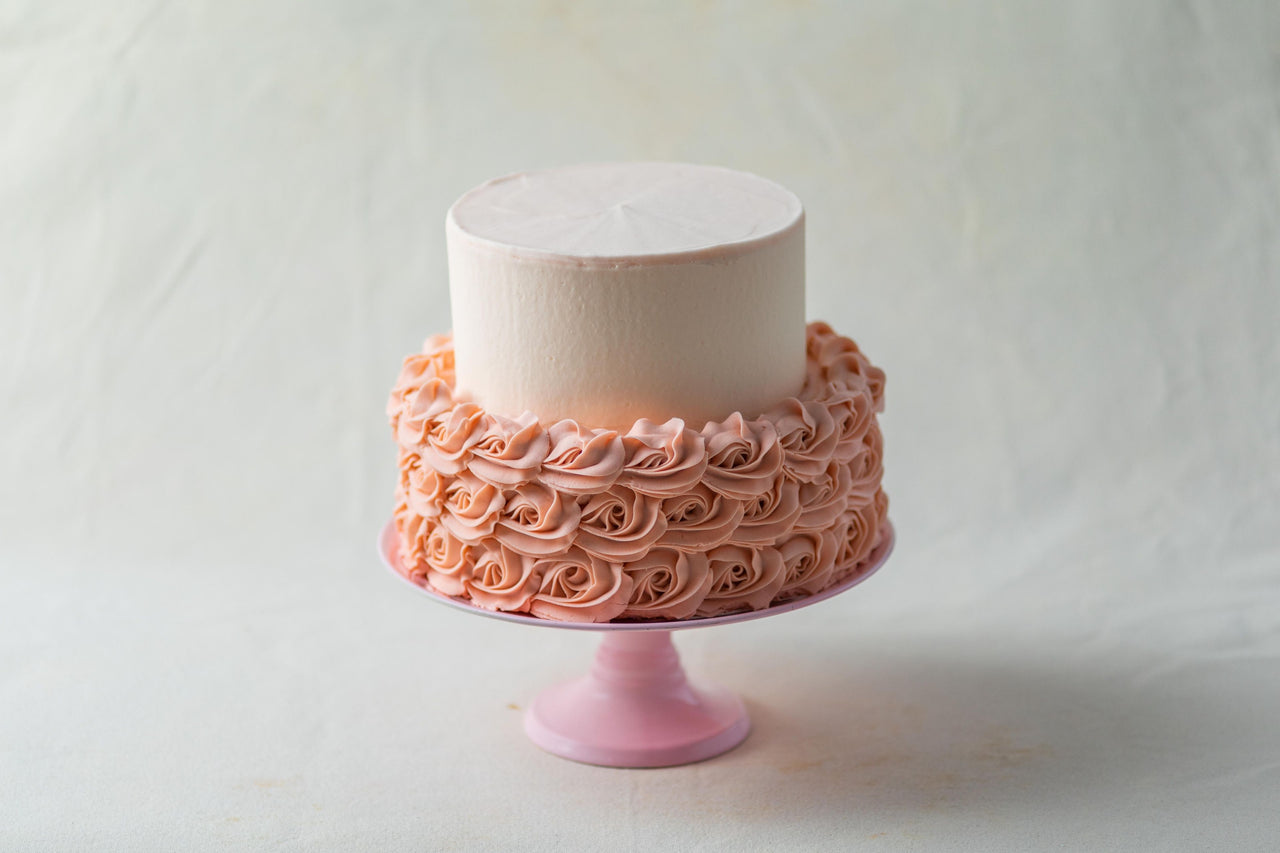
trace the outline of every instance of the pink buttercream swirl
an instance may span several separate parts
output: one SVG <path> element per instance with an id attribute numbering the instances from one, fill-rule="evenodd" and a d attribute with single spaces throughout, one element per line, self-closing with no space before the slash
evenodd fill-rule
<path id="1" fill-rule="evenodd" d="M 542 465 L 541 480 L 553 487 L 569 493 L 590 494 L 607 491 L 617 479 L 626 460 L 626 452 L 621 437 L 613 430 L 589 430 L 570 420 L 562 420 L 551 426 L 547 432 L 550 448 Z"/>
<path id="2" fill-rule="evenodd" d="M 798 484 L 798 499 L 802 510 L 795 523 L 797 529 L 810 531 L 829 529 L 836 524 L 847 508 L 851 495 L 853 479 L 849 464 L 833 460 L 822 473 L 812 479 Z"/>
<path id="3" fill-rule="evenodd" d="M 846 389 L 838 389 L 832 384 L 829 389 L 832 393 L 826 396 L 823 401 L 833 421 L 837 439 L 833 454 L 833 458 L 841 462 L 848 462 L 860 453 L 863 440 L 873 423 L 874 415 L 872 402 L 868 394 L 858 391 Z"/>
<path id="4" fill-rule="evenodd" d="M 448 595 L 463 595 L 466 591 L 466 583 L 470 578 L 475 565 L 475 549 L 452 536 L 443 525 L 430 523 L 427 519 L 428 524 L 424 550 L 428 568 L 426 579 L 435 588 Z"/>
<path id="5" fill-rule="evenodd" d="M 861 383 L 871 394 L 874 412 L 883 411 L 883 399 L 885 376 L 881 369 L 874 366 L 851 339 L 838 335 L 827 323 L 818 322 L 808 325 L 807 344 L 808 365 L 806 390 L 815 391 L 816 387 L 832 383 L 849 387 Z"/>
<path id="6" fill-rule="evenodd" d="M 821 401 L 790 398 L 782 401 L 763 416 L 774 424 L 784 451 L 782 471 L 794 480 L 804 480 L 814 477 L 824 470 L 833 456 L 840 438 L 835 422 L 827 406 Z"/>
<path id="7" fill-rule="evenodd" d="M 697 610 L 697 615 L 707 616 L 742 610 L 754 610 L 766 608 L 777 596 L 786 580 L 786 569 L 781 553 L 773 547 L 754 548 L 727 543 L 708 552 L 707 557 L 712 578 L 712 583 L 707 595 Z"/>
<path id="8" fill-rule="evenodd" d="M 577 547 L 572 547 L 562 554 L 540 561 L 537 565 L 541 572 L 541 584 L 531 601 L 530 612 L 537 616 L 558 621 L 605 622 L 620 616 L 627 606 L 634 581 L 623 569 L 621 564 L 600 559 Z"/>
<path id="9" fill-rule="evenodd" d="M 666 531 L 657 544 L 685 551 L 697 552 L 708 550 L 728 541 L 741 522 L 744 514 L 743 502 L 719 494 L 702 483 L 684 494 L 664 499 L 661 506 L 666 522 Z"/>
<path id="10" fill-rule="evenodd" d="M 388 403 L 387 413 L 392 420 L 394 430 L 396 420 L 408 396 L 416 393 L 431 379 L 440 379 L 440 386 L 447 389 L 451 387 L 454 380 L 454 356 L 451 334 L 430 336 L 424 344 L 423 352 L 409 356 L 405 359 Z"/>
<path id="11" fill-rule="evenodd" d="M 426 541 L 430 531 L 430 522 L 410 512 L 404 502 L 397 505 L 395 516 L 395 524 L 399 542 L 399 552 L 404 573 L 412 579 L 419 581 L 425 580 L 430 568 L 426 556 Z"/>
<path id="12" fill-rule="evenodd" d="M 522 555 L 494 543 L 481 550 L 470 576 L 464 582 L 465 590 L 473 602 L 486 609 L 514 612 L 527 612 L 540 581 L 533 558 Z"/>
<path id="13" fill-rule="evenodd" d="M 785 573 L 778 597 L 785 599 L 806 595 L 815 594 L 830 585 L 841 546 L 836 536 L 830 529 L 797 531 L 775 545 L 782 557 Z"/>
<path id="14" fill-rule="evenodd" d="M 736 413 L 696 430 L 677 418 L 659 424 L 642 418 L 624 433 L 563 420 L 546 427 L 530 413 L 512 419 L 455 396 L 453 342 L 448 334 L 427 339 L 423 352 L 407 357 L 388 400 L 387 413 L 400 451 L 395 516 L 402 570 L 413 580 L 487 608 L 558 620 L 592 622 L 619 619 L 687 619 L 753 609 L 817 592 L 863 570 L 882 539 L 888 504 L 882 488 L 883 442 L 876 416 L 883 408 L 884 376 L 852 342 L 821 322 L 807 329 L 805 386 L 796 397 L 783 399 L 753 420 Z"/>
<path id="15" fill-rule="evenodd" d="M 487 416 L 480 439 L 472 446 L 469 470 L 479 478 L 499 487 L 507 487 L 529 482 L 537 475 L 550 449 L 550 438 L 533 415 L 527 414 L 515 420 L 492 414 Z"/>
<path id="16" fill-rule="evenodd" d="M 778 434 L 772 423 L 766 420 L 746 421 L 739 412 L 720 423 L 708 423 L 702 432 L 707 454 L 707 465 L 702 481 L 712 489 L 728 497 L 746 501 L 754 499 L 770 489 L 782 468 L 783 449 L 778 440 Z"/>
<path id="17" fill-rule="evenodd" d="M 576 543 L 589 553 L 604 559 L 624 562 L 639 559 L 661 538 L 668 528 L 668 523 L 660 500 L 620 485 L 616 485 L 605 492 L 584 498 Z"/>
<path id="18" fill-rule="evenodd" d="M 509 492 L 495 526 L 494 535 L 499 542 L 520 554 L 537 557 L 553 556 L 565 550 L 573 543 L 581 514 L 579 507 L 573 499 L 541 483 L 525 483 Z"/>
<path id="19" fill-rule="evenodd" d="M 771 544 L 793 529 L 800 517 L 802 510 L 799 498 L 799 482 L 779 474 L 770 485 L 769 489 L 753 500 L 744 503 L 744 514 L 742 520 L 730 539 L 732 543 L 761 546 Z"/>
<path id="20" fill-rule="evenodd" d="M 405 492 L 408 508 L 418 515 L 430 518 L 437 518 L 442 513 L 445 496 L 450 480 L 436 470 L 421 464 L 421 460 L 414 454 L 408 454 L 411 458 L 401 460 L 401 470 L 408 476 L 405 485 Z"/>
<path id="21" fill-rule="evenodd" d="M 451 387 L 443 380 L 436 377 L 426 377 L 421 385 L 411 390 L 407 390 L 398 410 L 392 414 L 392 424 L 401 447 L 416 447 L 424 441 L 436 418 L 449 412 L 454 404 Z M 393 404 L 396 397 L 393 392 Z"/>
<path id="22" fill-rule="evenodd" d="M 883 512 L 887 510 L 887 499 L 874 499 L 846 512 L 837 528 L 836 533 L 839 549 L 836 572 L 837 578 L 843 578 L 858 572 L 879 543 L 884 522 Z"/>
<path id="23" fill-rule="evenodd" d="M 878 426 L 874 423 L 864 436 L 858 451 L 849 464 L 848 468 L 851 480 L 848 490 L 850 500 L 856 504 L 861 504 L 871 500 L 880 485 L 883 474 L 883 438 Z"/>
<path id="24" fill-rule="evenodd" d="M 700 481 L 708 465 L 703 436 L 687 427 L 682 419 L 674 418 L 662 424 L 656 424 L 646 419 L 639 419 L 622 439 L 627 456 L 625 464 L 619 476 L 619 482 L 641 493 L 661 497 L 677 496 Z"/>
<path id="25" fill-rule="evenodd" d="M 632 592 L 624 615 L 631 618 L 677 620 L 693 616 L 711 588 L 713 580 L 706 555 L 702 553 L 689 553 L 657 546 L 640 558 L 627 564 L 626 571 L 633 581 Z"/>
<path id="26" fill-rule="evenodd" d="M 497 520 L 505 502 L 503 494 L 493 486 L 480 480 L 472 475 L 464 472 L 452 479 L 446 490 L 442 508 L 442 523 L 452 534 L 468 544 L 483 544 L 486 537 L 493 534 Z"/>
<path id="27" fill-rule="evenodd" d="M 427 425 L 424 444 L 421 451 L 422 459 L 441 474 L 456 475 L 466 470 L 471 448 L 484 439 L 485 413 L 481 408 L 473 403 L 462 403 L 431 419 Z"/>

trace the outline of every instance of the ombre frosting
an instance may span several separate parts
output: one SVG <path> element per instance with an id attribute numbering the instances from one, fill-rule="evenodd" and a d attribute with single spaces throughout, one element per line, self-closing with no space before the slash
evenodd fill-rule
<path id="1" fill-rule="evenodd" d="M 880 487 L 883 443 L 875 414 L 883 410 L 884 376 L 851 341 L 821 322 L 807 327 L 806 380 L 803 389 L 750 420 L 739 413 L 696 427 L 676 418 L 658 424 L 641 418 L 623 432 L 564 420 L 545 425 L 530 413 L 514 418 L 485 410 L 456 390 L 452 341 L 447 334 L 428 339 L 422 352 L 407 358 L 388 402 L 388 416 L 401 453 L 395 517 L 402 569 L 411 580 L 486 608 L 563 621 L 598 622 L 620 619 L 687 619 L 755 609 L 818 592 L 860 571 L 884 534 L 888 501 Z"/>

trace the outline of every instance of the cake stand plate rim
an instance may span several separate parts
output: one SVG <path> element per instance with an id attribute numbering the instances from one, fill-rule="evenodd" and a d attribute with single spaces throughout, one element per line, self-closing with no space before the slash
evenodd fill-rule
<path id="1" fill-rule="evenodd" d="M 439 603 L 477 615 L 517 624 L 581 631 L 672 631 L 738 623 L 794 611 L 834 597 L 866 581 L 884 565 L 896 545 L 896 533 L 891 521 L 885 519 L 883 539 L 872 552 L 867 566 L 847 579 L 814 595 L 805 596 L 760 610 L 739 612 L 719 616 L 665 621 L 588 623 L 543 619 L 526 614 L 490 610 L 479 607 L 465 599 L 449 596 L 429 586 L 416 583 L 401 571 L 399 557 L 396 552 L 397 536 L 393 519 L 388 521 L 379 532 L 377 543 L 379 557 L 385 568 L 396 578 L 418 592 Z"/>

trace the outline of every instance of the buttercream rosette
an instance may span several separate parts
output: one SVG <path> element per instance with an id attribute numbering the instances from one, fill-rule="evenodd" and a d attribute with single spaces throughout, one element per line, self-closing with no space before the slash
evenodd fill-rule
<path id="1" fill-rule="evenodd" d="M 386 408 L 400 453 L 395 515 L 401 569 L 411 580 L 485 608 L 562 621 L 675 620 L 754 610 L 821 591 L 863 571 L 885 535 L 888 501 L 881 487 L 883 443 L 876 416 L 883 410 L 884 377 L 851 340 L 817 321 L 806 329 L 806 376 L 802 391 L 751 420 L 739 412 L 697 429 L 677 418 L 658 424 L 642 418 L 624 433 L 564 420 L 547 425 L 528 413 L 515 418 L 485 410 L 455 391 L 452 339 L 447 333 L 427 339 L 422 352 L 406 358 Z"/>

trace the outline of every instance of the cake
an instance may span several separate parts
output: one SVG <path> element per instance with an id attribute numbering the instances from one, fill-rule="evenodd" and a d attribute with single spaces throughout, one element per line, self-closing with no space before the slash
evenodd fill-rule
<path id="1" fill-rule="evenodd" d="M 757 609 L 820 592 L 865 570 L 887 531 L 880 429 L 884 376 L 849 339 L 822 322 L 804 324 L 804 211 L 795 194 L 764 178 L 723 168 L 669 163 L 589 164 L 509 176 L 479 186 L 454 203 L 446 219 L 452 332 L 433 336 L 403 364 L 387 409 L 400 456 L 394 519 L 400 571 L 416 583 L 484 608 L 564 621 L 683 620 Z"/>

